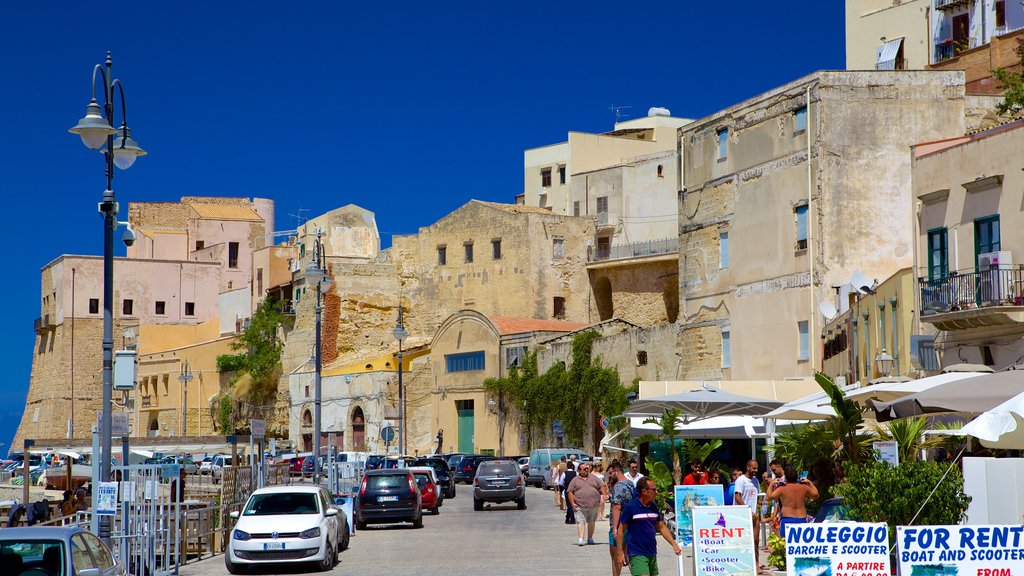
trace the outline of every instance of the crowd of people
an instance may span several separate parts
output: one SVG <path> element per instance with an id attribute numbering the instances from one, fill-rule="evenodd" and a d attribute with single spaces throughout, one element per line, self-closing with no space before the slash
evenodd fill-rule
<path id="1" fill-rule="evenodd" d="M 577 461 L 573 458 L 562 457 L 550 470 L 550 480 L 554 489 L 554 504 L 566 512 L 565 523 L 577 525 L 577 546 L 593 545 L 597 522 L 607 520 L 609 524 L 608 540 L 613 576 L 620 576 L 623 566 L 629 566 L 632 576 L 656 576 L 658 572 L 656 548 L 657 535 L 661 534 L 678 556 L 681 551 L 655 502 L 657 489 L 653 481 L 643 476 L 635 459 L 630 459 L 625 467 L 617 460 L 611 461 L 604 469 L 600 463 Z M 785 537 L 786 526 L 807 522 L 807 500 L 818 498 L 818 490 L 807 477 L 779 460 L 772 460 L 764 474 L 759 476 L 759 462 L 750 459 L 743 467 L 733 467 L 726 476 L 726 470 L 705 470 L 701 461 L 692 460 L 682 481 L 684 485 L 722 484 L 725 505 L 742 505 L 750 508 L 753 528 L 755 558 L 760 547 L 761 524 L 767 524 L 771 532 Z"/>

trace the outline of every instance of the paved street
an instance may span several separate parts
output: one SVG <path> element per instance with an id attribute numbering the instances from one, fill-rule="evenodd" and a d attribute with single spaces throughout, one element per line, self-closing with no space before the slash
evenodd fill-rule
<path id="1" fill-rule="evenodd" d="M 417 530 L 409 526 L 371 526 L 353 536 L 350 549 L 341 555 L 341 562 L 331 573 L 344 574 L 387 574 L 393 576 L 415 575 L 420 576 L 478 573 L 486 573 L 491 576 L 520 576 L 527 574 L 596 576 L 611 573 L 607 540 L 608 522 L 599 522 L 594 536 L 599 545 L 577 547 L 575 526 L 563 524 L 564 514 L 554 506 L 552 492 L 530 487 L 527 496 L 528 510 L 518 511 L 513 503 L 493 507 L 482 512 L 473 512 L 470 486 L 459 485 L 457 498 L 444 502 L 439 517 L 425 516 L 423 529 Z M 218 576 L 227 574 L 222 555 L 181 567 L 181 576 Z M 659 559 L 663 574 L 676 574 L 675 559 L 668 544 L 659 538 Z M 315 573 L 315 567 L 275 568 L 253 571 L 262 575 Z"/>

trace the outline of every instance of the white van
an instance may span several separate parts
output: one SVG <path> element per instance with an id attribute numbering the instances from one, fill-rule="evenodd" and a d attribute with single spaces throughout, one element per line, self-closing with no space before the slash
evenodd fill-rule
<path id="1" fill-rule="evenodd" d="M 576 462 L 588 461 L 592 458 L 582 450 L 573 448 L 540 448 L 531 451 L 529 459 L 529 470 L 527 478 L 527 482 L 546 489 L 552 488 L 550 473 L 552 462 L 558 462 L 564 455 L 568 460 L 575 456 Z"/>

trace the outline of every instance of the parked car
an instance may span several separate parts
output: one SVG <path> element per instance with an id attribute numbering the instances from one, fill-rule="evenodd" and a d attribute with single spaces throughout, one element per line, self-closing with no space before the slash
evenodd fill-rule
<path id="1" fill-rule="evenodd" d="M 294 456 L 289 459 L 289 471 L 291 475 L 301 475 L 302 471 L 302 467 L 304 463 L 305 458 L 311 454 L 301 454 Z"/>
<path id="2" fill-rule="evenodd" d="M 473 481 L 474 503 L 474 510 L 481 511 L 485 502 L 499 503 L 515 501 L 519 510 L 526 509 L 525 479 L 515 461 L 502 459 L 494 459 L 481 462 L 478 467 Z"/>
<path id="3" fill-rule="evenodd" d="M 456 481 L 461 481 L 471 485 L 475 476 L 476 470 L 480 462 L 494 458 L 491 456 L 475 454 L 463 456 L 455 470 L 455 477 Z"/>
<path id="4" fill-rule="evenodd" d="M 202 461 L 198 463 L 198 471 L 200 475 L 204 475 L 212 473 L 213 456 L 206 456 Z"/>
<path id="5" fill-rule="evenodd" d="M 24 575 L 71 576 L 89 574 L 96 576 L 127 576 L 126 567 L 117 560 L 106 545 L 96 536 L 84 529 L 77 527 L 63 527 L 36 526 L 28 527 L 6 528 L 0 531 L 0 575 Z"/>
<path id="6" fill-rule="evenodd" d="M 395 469 L 371 470 L 365 473 L 360 488 L 355 510 L 356 525 L 358 529 L 365 529 L 368 523 L 386 523 L 411 522 L 415 528 L 422 528 L 422 497 L 412 473 L 407 469 Z"/>
<path id="7" fill-rule="evenodd" d="M 231 574 L 242 574 L 248 566 L 259 564 L 311 562 L 325 572 L 337 564 L 339 552 L 348 544 L 348 522 L 344 512 L 335 507 L 330 496 L 324 488 L 314 485 L 268 486 L 254 491 L 241 511 L 232 512 L 230 516 L 236 520 L 225 554 L 225 566 Z"/>
<path id="8" fill-rule="evenodd" d="M 560 461 L 562 456 L 569 458 L 575 456 L 577 460 L 589 460 L 590 456 L 581 450 L 572 448 L 539 448 L 531 451 L 530 456 L 528 477 L 526 482 L 547 489 L 552 487 L 550 472 L 552 463 Z"/>
<path id="9" fill-rule="evenodd" d="M 454 498 L 456 495 L 456 484 L 453 472 L 449 465 L 443 458 L 434 456 L 417 459 L 413 464 L 415 466 L 428 466 L 434 469 L 438 481 L 443 488 L 445 498 Z"/>
<path id="10" fill-rule="evenodd" d="M 428 466 L 413 466 L 408 469 L 413 475 L 421 495 L 422 507 L 435 515 L 439 514 L 439 509 L 443 502 L 444 495 L 441 487 L 434 473 L 434 469 Z"/>
<path id="11" fill-rule="evenodd" d="M 223 475 L 223 469 L 232 465 L 232 457 L 229 455 L 219 455 L 215 456 L 211 465 L 211 474 L 214 483 L 219 483 Z"/>
<path id="12" fill-rule="evenodd" d="M 170 455 L 172 456 L 167 456 L 160 460 L 160 464 L 176 464 L 181 466 L 184 470 L 186 474 L 197 474 L 199 469 L 198 464 L 197 466 L 191 457 L 186 456 Z"/>
<path id="13" fill-rule="evenodd" d="M 516 459 L 517 464 L 520 468 L 521 472 L 524 476 L 527 476 L 529 472 L 529 459 L 528 455 L 523 457 L 520 457 Z"/>

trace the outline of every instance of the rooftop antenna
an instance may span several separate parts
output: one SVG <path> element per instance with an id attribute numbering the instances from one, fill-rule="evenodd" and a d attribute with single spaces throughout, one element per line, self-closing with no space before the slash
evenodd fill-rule
<path id="1" fill-rule="evenodd" d="M 623 119 L 629 116 L 622 111 L 632 108 L 628 105 L 623 105 L 617 106 L 613 104 L 607 109 L 614 111 L 615 117 L 615 121 L 616 123 Z"/>
<path id="2" fill-rule="evenodd" d="M 298 208 L 295 213 L 290 214 L 288 215 L 296 219 L 296 229 L 300 228 L 308 219 L 302 216 L 302 212 L 307 212 L 311 210 L 303 208 Z"/>

